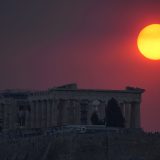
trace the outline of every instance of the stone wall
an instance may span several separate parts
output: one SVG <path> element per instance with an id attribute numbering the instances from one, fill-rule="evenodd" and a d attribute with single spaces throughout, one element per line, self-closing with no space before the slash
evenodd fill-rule
<path id="1" fill-rule="evenodd" d="M 12 138 L 10 139 L 3 137 L 0 138 L 0 160 L 159 160 L 160 158 L 160 134 L 148 134 L 141 132 L 131 132 L 115 133 L 109 132 L 85 133 L 81 134 L 73 133 L 63 133 L 54 135 L 50 135 L 44 136 L 44 135 L 25 138 Z"/>

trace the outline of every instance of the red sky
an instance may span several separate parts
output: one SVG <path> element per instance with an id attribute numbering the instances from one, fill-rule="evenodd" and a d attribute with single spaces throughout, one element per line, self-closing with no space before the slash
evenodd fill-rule
<path id="1" fill-rule="evenodd" d="M 44 89 L 62 84 L 74 82 L 78 83 L 79 87 L 84 88 L 115 89 L 123 89 L 127 86 L 134 86 L 146 89 L 146 92 L 144 93 L 141 111 L 142 119 L 142 126 L 145 130 L 160 131 L 160 102 L 159 98 L 160 92 L 160 61 L 154 61 L 148 60 L 141 55 L 137 48 L 136 41 L 139 31 L 146 25 L 154 23 L 160 23 L 160 1 L 156 0 L 140 0 L 142 1 L 120 0 L 101 1 L 97 0 L 64 0 L 60 1 L 56 0 L 52 1 L 33 0 L 24 2 L 20 1 L 5 0 L 0 2 L 0 78 L 0 89 L 21 88 L 32 89 Z"/>

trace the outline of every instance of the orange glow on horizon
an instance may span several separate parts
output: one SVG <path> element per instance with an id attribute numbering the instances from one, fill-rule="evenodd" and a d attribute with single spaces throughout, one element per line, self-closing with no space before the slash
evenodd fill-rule
<path id="1" fill-rule="evenodd" d="M 154 60 L 160 60 L 160 24 L 152 24 L 148 26 L 147 26 L 141 30 L 141 32 L 139 34 L 137 41 L 138 48 L 142 54 L 144 56 L 149 59 Z"/>

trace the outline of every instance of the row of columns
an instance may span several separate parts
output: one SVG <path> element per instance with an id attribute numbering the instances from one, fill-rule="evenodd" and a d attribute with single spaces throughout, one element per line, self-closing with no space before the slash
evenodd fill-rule
<path id="1" fill-rule="evenodd" d="M 138 102 L 123 102 L 125 103 L 120 103 L 120 106 L 122 114 L 125 120 L 125 128 L 140 128 L 140 103 Z M 82 103 L 81 101 L 81 124 L 91 124 L 90 122 L 90 118 L 93 111 L 93 105 L 91 106 L 90 107 L 89 102 L 87 103 Z M 101 117 L 105 117 L 105 112 L 104 114 L 105 110 L 106 104 L 105 102 L 100 102 L 100 104 L 94 106 L 94 107 L 98 107 L 99 112 L 100 116 Z"/>
<path id="2" fill-rule="evenodd" d="M 58 100 L 52 100 L 34 101 L 32 102 L 31 111 L 31 116 L 30 127 L 33 128 L 43 128 L 68 124 L 82 124 L 86 125 L 87 124 L 91 124 L 90 122 L 90 118 L 93 111 L 93 105 L 91 105 L 89 101 L 68 100 L 65 100 L 62 99 Z M 139 128 L 140 126 L 140 103 L 136 102 L 126 102 L 124 103 L 120 103 L 120 107 L 124 118 L 125 118 L 125 127 L 128 128 Z M 101 113 L 101 118 L 102 116 L 102 112 L 105 112 L 105 103 L 102 102 L 98 105 Z M 104 113 L 103 116 L 104 118 Z"/>
<path id="3" fill-rule="evenodd" d="M 53 100 L 46 100 L 40 101 L 41 100 L 37 101 L 33 101 L 29 104 L 31 105 L 31 110 L 28 127 L 35 128 L 42 128 L 49 127 L 53 125 L 54 119 L 53 121 L 54 115 L 55 113 L 53 105 L 52 107 L 53 103 Z"/>
<path id="4" fill-rule="evenodd" d="M 91 124 L 90 119 L 92 113 L 95 106 L 90 102 L 92 101 L 84 100 L 65 100 L 61 99 L 57 100 L 53 99 L 49 99 L 47 100 L 41 100 L 31 101 L 30 104 L 30 111 L 27 111 L 25 115 L 26 115 L 25 120 L 25 127 L 28 128 L 45 128 L 62 125 L 69 124 Z M 139 128 L 140 126 L 140 103 L 136 102 L 126 102 L 124 103 L 120 103 L 120 107 L 123 115 L 125 119 L 125 127 L 128 128 Z M 1 104 L 0 107 L 0 125 L 4 128 L 14 128 L 16 125 L 16 113 L 15 108 L 6 104 Z M 97 106 L 100 113 L 100 117 L 104 117 L 105 115 L 105 109 L 106 103 L 104 102 L 100 102 Z M 12 113 L 14 112 L 15 114 Z"/>
<path id="5" fill-rule="evenodd" d="M 0 106 L 0 128 L 3 129 L 15 129 L 17 124 L 16 123 L 16 116 L 15 103 L 14 105 L 9 103 L 1 103 Z"/>
<path id="6" fill-rule="evenodd" d="M 120 106 L 123 116 L 125 119 L 125 127 L 128 128 L 140 128 L 140 103 L 136 102 L 129 102 L 131 103 L 127 102 L 128 103 L 124 102 L 126 103 L 121 103 Z"/>
<path id="7" fill-rule="evenodd" d="M 31 104 L 31 109 L 30 120 L 30 124 L 27 125 L 27 127 L 32 128 L 45 128 L 54 126 L 58 126 L 68 124 L 83 124 L 85 125 L 90 123 L 89 120 L 93 106 L 87 104 L 90 104 L 87 102 L 75 100 L 65 100 L 61 99 L 59 100 L 44 100 L 32 101 Z"/>
<path id="8" fill-rule="evenodd" d="M 5 127 L 5 121 L 4 120 L 6 119 L 5 110 L 5 105 L 2 103 L 0 106 L 0 127 L 3 128 Z"/>
<path id="9" fill-rule="evenodd" d="M 70 124 L 76 124 L 78 123 L 79 115 L 79 107 L 77 101 L 71 100 L 65 100 L 61 99 L 59 100 L 55 100 L 49 99 L 51 100 L 44 100 L 32 101 L 31 104 L 30 123 L 28 126 L 30 128 L 48 128 L 48 127 L 64 125 L 69 123 Z"/>

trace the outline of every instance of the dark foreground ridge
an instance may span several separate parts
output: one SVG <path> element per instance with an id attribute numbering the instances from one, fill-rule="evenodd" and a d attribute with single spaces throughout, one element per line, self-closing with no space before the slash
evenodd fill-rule
<path id="1" fill-rule="evenodd" d="M 160 133 L 146 133 L 139 129 L 113 128 L 107 128 L 103 126 L 90 126 L 92 125 L 85 126 L 81 125 L 77 126 L 71 125 L 73 126 L 66 126 L 50 128 L 46 130 L 35 129 L 29 130 L 18 130 L 11 132 L 1 133 L 0 138 L 0 143 L 1 149 L 0 156 L 0 160 L 160 160 L 160 154 L 159 150 L 160 146 Z"/>

